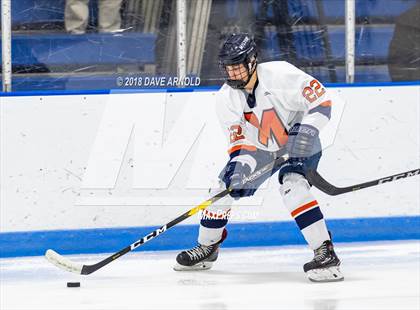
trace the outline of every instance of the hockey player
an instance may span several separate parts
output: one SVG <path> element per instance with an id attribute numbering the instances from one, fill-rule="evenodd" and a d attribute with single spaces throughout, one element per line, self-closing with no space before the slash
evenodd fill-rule
<path id="1" fill-rule="evenodd" d="M 310 185 L 304 176 L 307 169 L 316 169 L 322 153 L 319 135 L 320 131 L 330 119 L 332 102 L 328 92 L 320 82 L 285 61 L 277 61 L 258 64 L 256 46 L 252 38 L 246 34 L 231 34 L 224 43 L 219 54 L 219 64 L 226 80 L 217 96 L 217 111 L 222 127 L 229 139 L 229 151 L 230 159 L 219 177 L 227 188 L 231 187 L 230 200 L 251 196 L 266 179 L 278 171 L 279 187 L 285 205 L 291 214 L 309 246 L 314 252 L 314 258 L 302 267 L 310 280 L 319 282 L 343 280 L 343 276 L 339 269 L 340 261 L 334 251 L 333 245 L 322 214 L 317 201 L 310 192 Z M 225 201 L 223 205 L 218 204 L 210 206 L 204 211 L 201 220 L 197 246 L 189 250 L 183 251 L 177 256 L 175 270 L 188 270 L 209 269 L 217 258 L 220 246 L 227 236 L 226 226 L 231 203 Z M 256 180 L 250 185 L 242 187 L 241 180 L 273 160 L 279 153 L 288 151 L 288 160 L 273 168 L 272 173 Z"/>

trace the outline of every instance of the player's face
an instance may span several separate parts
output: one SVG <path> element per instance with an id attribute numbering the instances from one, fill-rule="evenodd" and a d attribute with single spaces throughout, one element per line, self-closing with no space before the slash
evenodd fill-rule
<path id="1" fill-rule="evenodd" d="M 236 65 L 228 65 L 227 64 L 226 69 L 229 79 L 234 80 L 241 80 L 246 81 L 248 78 L 248 72 L 244 64 L 238 64 Z"/>

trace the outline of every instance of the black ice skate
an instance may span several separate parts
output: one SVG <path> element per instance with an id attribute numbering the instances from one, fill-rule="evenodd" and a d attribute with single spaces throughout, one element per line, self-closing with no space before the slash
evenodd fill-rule
<path id="1" fill-rule="evenodd" d="M 335 253 L 332 242 L 329 240 L 325 240 L 321 246 L 314 251 L 314 259 L 303 266 L 305 272 L 310 280 L 314 282 L 327 282 L 340 281 L 345 279 L 341 272 L 339 268 L 341 262 Z"/>
<path id="2" fill-rule="evenodd" d="M 218 257 L 219 248 L 222 242 L 227 238 L 227 232 L 226 228 L 223 232 L 221 240 L 215 244 L 207 246 L 199 244 L 193 248 L 189 250 L 183 251 L 177 255 L 176 260 L 177 262 L 173 269 L 176 271 L 203 270 L 210 269 Z"/>

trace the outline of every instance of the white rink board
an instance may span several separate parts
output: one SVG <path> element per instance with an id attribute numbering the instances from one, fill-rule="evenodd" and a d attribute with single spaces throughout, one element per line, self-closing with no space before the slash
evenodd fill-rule
<path id="1" fill-rule="evenodd" d="M 208 188 L 217 185 L 217 175 L 227 159 L 225 140 L 214 112 L 214 92 L 164 93 L 166 92 L 100 95 L 73 95 L 30 97 L 1 97 L 1 191 L 0 232 L 38 230 L 141 226 L 157 225 L 165 223 L 208 197 Z M 319 170 L 326 179 L 339 186 L 362 182 L 420 167 L 420 147 L 420 86 L 394 86 L 390 87 L 364 87 L 332 88 L 346 103 L 343 114 L 333 116 L 341 121 L 333 144 L 325 150 Z M 336 197 L 329 197 L 314 189 L 326 218 L 347 218 L 420 215 L 420 177 L 407 179 Z M 291 219 L 282 205 L 277 181 L 274 177 L 254 198 L 242 200 L 240 209 L 254 215 L 249 221 L 274 221 Z M 196 223 L 198 218 L 192 218 L 186 223 Z"/>

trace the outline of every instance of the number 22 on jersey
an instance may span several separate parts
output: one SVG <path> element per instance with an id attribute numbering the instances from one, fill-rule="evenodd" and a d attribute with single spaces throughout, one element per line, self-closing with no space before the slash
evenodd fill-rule
<path id="1" fill-rule="evenodd" d="M 304 97 L 311 103 L 312 103 L 325 94 L 325 88 L 323 88 L 319 81 L 318 81 L 315 79 L 310 82 L 309 86 L 305 87 L 302 92 L 303 97 Z"/>

